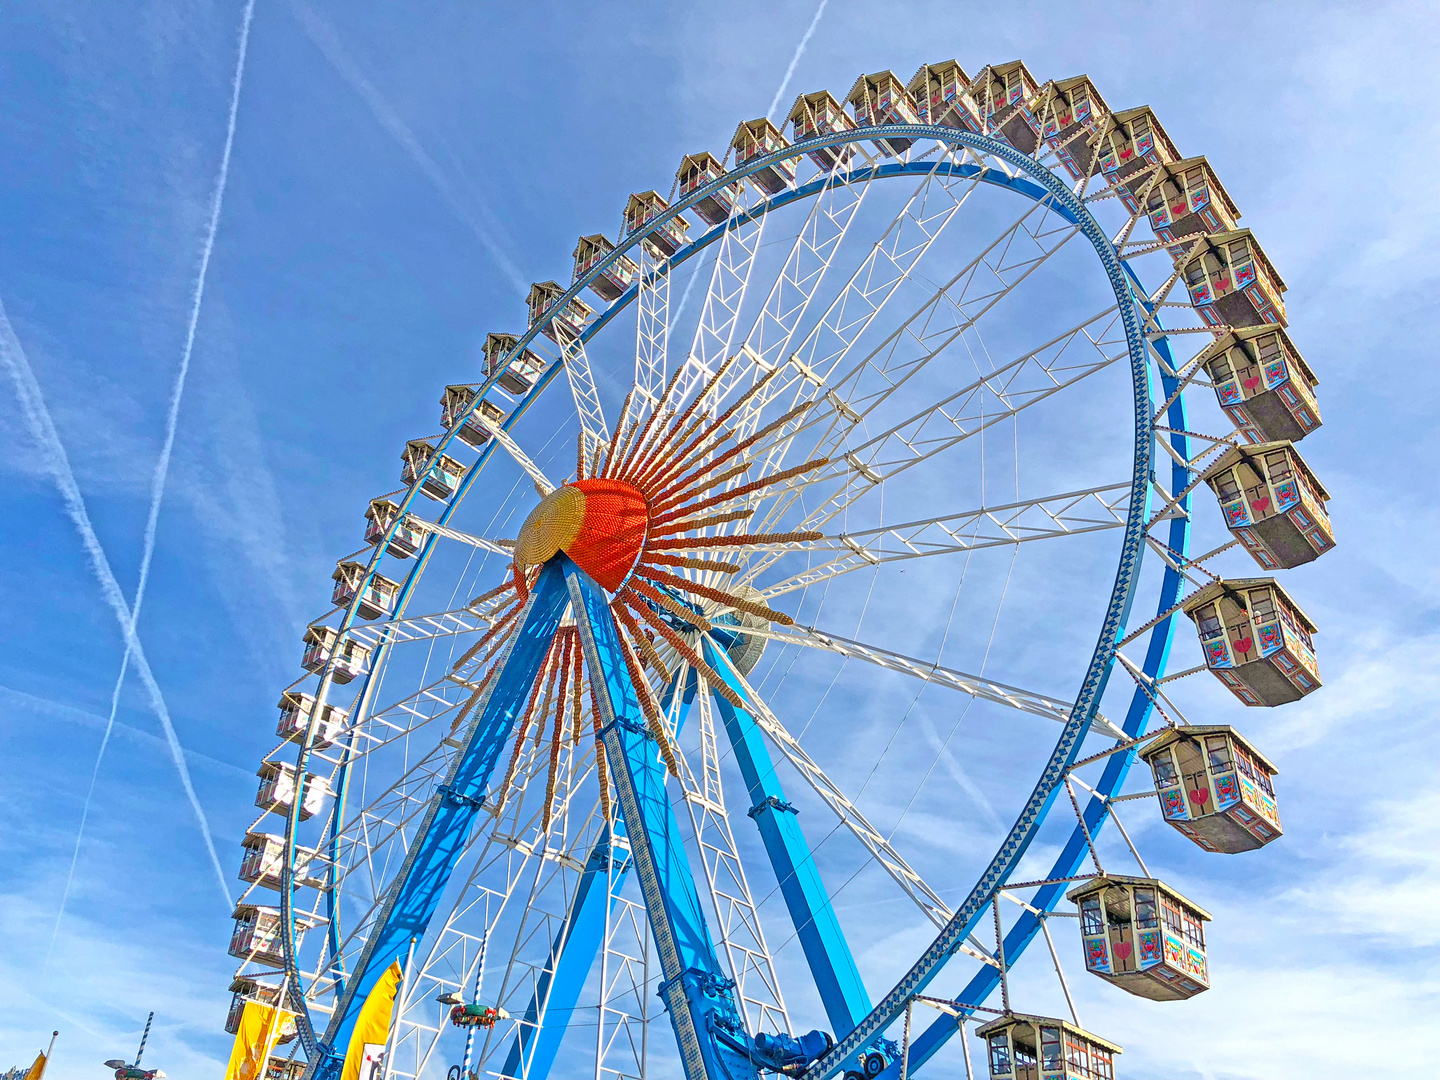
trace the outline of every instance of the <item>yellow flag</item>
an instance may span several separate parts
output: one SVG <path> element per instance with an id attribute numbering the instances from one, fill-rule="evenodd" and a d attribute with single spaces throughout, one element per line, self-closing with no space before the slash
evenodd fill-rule
<path id="1" fill-rule="evenodd" d="M 40 1053 L 37 1058 L 26 1075 L 25 1080 L 41 1080 L 45 1069 L 48 1062 L 45 1053 Z"/>
<path id="2" fill-rule="evenodd" d="M 369 993 L 361 1009 L 347 1049 L 341 1080 L 371 1080 L 371 1074 L 380 1068 L 385 1048 L 388 1042 L 391 1016 L 398 987 L 403 977 L 400 961 L 396 960 L 384 973 Z"/>
<path id="3" fill-rule="evenodd" d="M 264 1069 L 274 1045 L 275 1039 L 281 1034 L 284 1018 L 288 1016 L 284 1011 L 253 1001 L 246 1001 L 224 1080 L 262 1080 Z"/>

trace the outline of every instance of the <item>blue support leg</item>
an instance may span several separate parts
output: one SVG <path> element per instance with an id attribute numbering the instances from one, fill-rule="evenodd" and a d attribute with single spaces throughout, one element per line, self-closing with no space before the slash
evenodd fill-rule
<path id="1" fill-rule="evenodd" d="M 500 1074 L 509 1077 L 527 1076 L 531 1080 L 544 1080 L 550 1072 L 596 954 L 603 945 L 607 913 L 612 854 L 612 835 L 607 825 L 592 848 L 566 917 L 555 937 L 548 962 L 542 972 Z M 618 885 L 629 872 L 630 860 L 613 870 Z M 624 837 L 623 822 L 616 821 L 616 834 Z"/>
<path id="2" fill-rule="evenodd" d="M 552 561 L 564 567 L 586 663 L 591 673 L 601 713 L 603 747 L 615 785 L 664 978 L 659 993 L 669 1012 L 687 1080 L 756 1080 L 755 1065 L 723 1039 L 746 1039 L 729 981 L 723 974 L 702 910 L 700 898 L 666 790 L 664 767 L 643 721 L 609 605 L 601 588 L 562 555 Z"/>
<path id="3" fill-rule="evenodd" d="M 560 568 L 547 566 L 539 577 L 503 666 L 467 734 L 465 746 L 455 759 L 443 785 L 438 786 L 408 850 L 394 888 L 377 913 L 365 945 L 325 1035 L 330 1052 L 315 1068 L 315 1077 L 328 1080 L 338 1075 L 358 1014 L 374 984 L 397 957 L 405 957 L 408 940 L 423 937 L 468 838 L 498 756 L 510 738 L 569 600 Z"/>
<path id="4" fill-rule="evenodd" d="M 603 945 L 607 909 L 616 906 L 614 895 L 607 906 L 608 881 L 613 872 L 613 893 L 617 896 L 633 862 L 627 860 L 611 871 L 612 837 L 609 825 L 602 830 L 589 855 L 567 914 L 553 941 L 547 964 L 541 973 L 500 1075 L 525 1076 L 530 1080 L 547 1079 L 595 958 Z M 676 723 L 677 734 L 682 729 L 696 688 L 693 674 L 686 677 L 684 706 Z M 660 706 L 665 712 L 678 687 L 672 684 Z M 615 837 L 625 836 L 623 819 L 614 821 Z"/>
<path id="5" fill-rule="evenodd" d="M 756 822 L 826 1013 L 837 1037 L 847 1035 L 873 1006 L 793 808 L 789 805 L 772 760 L 752 714 L 738 709 L 717 693 L 714 697 L 753 805 L 749 814 Z M 707 639 L 703 643 L 705 660 L 743 700 L 747 694 L 726 653 Z"/>

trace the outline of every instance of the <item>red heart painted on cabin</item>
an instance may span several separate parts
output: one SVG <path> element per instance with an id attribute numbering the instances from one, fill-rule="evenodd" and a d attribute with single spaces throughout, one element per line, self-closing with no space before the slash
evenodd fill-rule
<path id="1" fill-rule="evenodd" d="M 1224 289 L 1229 288 L 1230 284 L 1228 276 L 1222 276 L 1216 279 L 1216 289 Z"/>
<path id="2" fill-rule="evenodd" d="M 1253 639 L 1250 637 L 1246 637 L 1236 641 L 1234 644 L 1235 650 L 1243 654 L 1248 653 L 1253 645 Z"/>
<path id="3" fill-rule="evenodd" d="M 1173 216 L 1178 217 L 1183 216 L 1186 210 L 1186 205 L 1182 201 L 1181 203 L 1171 206 L 1170 209 Z"/>
<path id="4" fill-rule="evenodd" d="M 1209 789 L 1199 789 L 1188 792 L 1192 801 L 1203 806 L 1208 801 L 1210 794 Z"/>
<path id="5" fill-rule="evenodd" d="M 1127 942 L 1118 942 L 1113 945 L 1113 952 L 1116 957 L 1122 960 L 1128 959 L 1133 951 L 1131 943 Z"/>
<path id="6" fill-rule="evenodd" d="M 1247 390 L 1254 390 L 1260 381 L 1260 376 L 1256 375 L 1248 378 L 1244 380 L 1244 385 Z"/>
<path id="7" fill-rule="evenodd" d="M 1257 499 L 1251 500 L 1251 505 L 1255 515 L 1263 514 L 1270 504 L 1271 499 L 1267 496 Z"/>

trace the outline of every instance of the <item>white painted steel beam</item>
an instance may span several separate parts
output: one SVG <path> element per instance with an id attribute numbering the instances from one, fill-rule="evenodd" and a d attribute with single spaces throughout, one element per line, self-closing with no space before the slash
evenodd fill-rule
<path id="1" fill-rule="evenodd" d="M 746 633 L 783 643 L 823 649 L 848 658 L 861 659 L 880 667 L 953 689 L 968 695 L 1062 723 L 1069 719 L 1071 703 L 983 677 L 962 672 L 851 639 L 796 624 L 789 627 L 746 628 Z M 1097 713 L 1093 726 L 1102 733 L 1117 738 L 1126 737 L 1113 723 Z"/>

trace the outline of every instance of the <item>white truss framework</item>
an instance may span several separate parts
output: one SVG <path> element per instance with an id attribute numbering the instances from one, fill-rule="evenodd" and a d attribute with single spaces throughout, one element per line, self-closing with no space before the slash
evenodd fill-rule
<path id="1" fill-rule="evenodd" d="M 715 921 L 713 930 L 723 950 L 748 1031 L 791 1032 L 791 1028 L 780 985 L 730 825 L 721 775 L 714 714 L 707 682 L 700 677 L 694 703 L 701 751 L 701 775 L 697 778 L 686 762 L 682 767 L 681 782 L 704 872 Z"/>
<path id="2" fill-rule="evenodd" d="M 422 531 L 432 533 L 460 543 L 509 558 L 513 555 L 513 541 L 497 541 L 477 536 L 424 520 L 412 514 L 406 519 L 408 524 Z M 542 493 L 553 490 L 553 486 L 536 467 L 533 471 L 526 469 Z"/>
<path id="3" fill-rule="evenodd" d="M 458 635 L 486 629 L 494 619 L 487 614 L 482 615 L 467 607 L 449 611 L 410 616 L 384 623 L 351 625 L 345 635 L 372 649 L 379 645 Z"/>
<path id="4" fill-rule="evenodd" d="M 767 372 L 786 359 L 788 367 L 747 404 L 735 429 L 740 436 L 753 432 L 766 405 L 793 390 L 794 403 L 824 396 L 825 379 L 884 308 L 980 183 L 978 178 L 963 178 L 932 172 L 926 175 L 811 330 L 792 348 L 799 321 L 829 267 L 829 260 L 809 277 L 810 290 L 787 331 L 781 349 L 771 355 L 752 345 L 759 366 Z M 854 199 L 856 207 L 870 185 L 865 185 Z M 781 442 L 772 453 L 771 462 L 785 445 Z M 946 152 L 945 160 L 955 160 L 955 154 Z M 843 237 L 843 230 L 833 241 L 837 245 Z"/>
<path id="5" fill-rule="evenodd" d="M 554 485 L 504 428 L 481 410 L 473 412 L 473 420 L 487 430 L 534 482 L 536 489 L 543 495 L 555 490 Z M 567 371 L 573 387 L 577 386 L 577 367 L 583 367 L 583 371 L 578 378 L 582 381 L 588 381 L 588 392 L 594 398 L 594 384 L 590 379 L 588 361 L 584 355 L 583 347 L 576 342 L 571 349 L 579 355 L 581 363 L 574 367 L 567 356 Z M 603 426 L 603 415 L 599 415 L 598 397 L 595 397 L 594 404 L 600 422 Z M 579 392 L 577 388 L 577 409 L 579 405 Z"/>
<path id="6" fill-rule="evenodd" d="M 847 658 L 861 659 L 880 667 L 953 689 L 970 696 L 1063 723 L 1069 719 L 1071 703 L 983 677 L 972 675 L 851 639 L 796 624 L 788 627 L 747 628 L 746 633 L 788 644 L 796 644 L 825 650 Z M 1123 732 L 1098 712 L 1092 726 L 1107 736 L 1124 739 Z"/>
<path id="7" fill-rule="evenodd" d="M 583 342 L 577 337 L 568 340 L 562 351 L 562 357 L 583 434 L 587 458 L 595 454 L 599 448 L 608 445 L 609 432 Z"/>
<path id="8" fill-rule="evenodd" d="M 777 276 L 746 337 L 742 354 L 748 362 L 734 364 L 715 392 L 718 401 L 733 388 L 774 368 L 790 354 L 793 338 L 834 261 L 834 255 L 855 220 L 869 190 L 869 185 L 855 185 L 833 182 L 836 175 L 833 171 L 823 191 L 813 200 L 807 220 L 796 235 Z M 764 391 L 747 405 L 734 429 L 741 438 L 753 429 L 753 420 L 769 396 Z"/>
<path id="9" fill-rule="evenodd" d="M 650 1026 L 657 1017 L 656 988 L 651 972 L 651 941 L 645 906 L 620 894 L 624 882 L 619 869 L 630 856 L 629 846 L 622 838 L 607 867 L 607 905 L 599 969 L 599 994 L 596 1009 L 595 1063 L 594 1080 L 634 1080 L 647 1074 Z"/>
<path id="10" fill-rule="evenodd" d="M 677 400 L 686 400 L 698 384 L 712 375 L 730 352 L 751 276 L 769 215 L 764 213 L 742 226 L 734 223 L 763 201 L 764 192 L 755 187 L 740 184 L 725 231 L 720 238 L 708 288 L 685 367 L 676 385 Z"/>
<path id="11" fill-rule="evenodd" d="M 667 375 L 667 355 L 669 324 L 670 264 L 649 240 L 638 244 L 639 256 L 637 279 L 637 325 L 634 386 L 621 428 L 640 423 L 653 410 L 663 392 Z"/>

